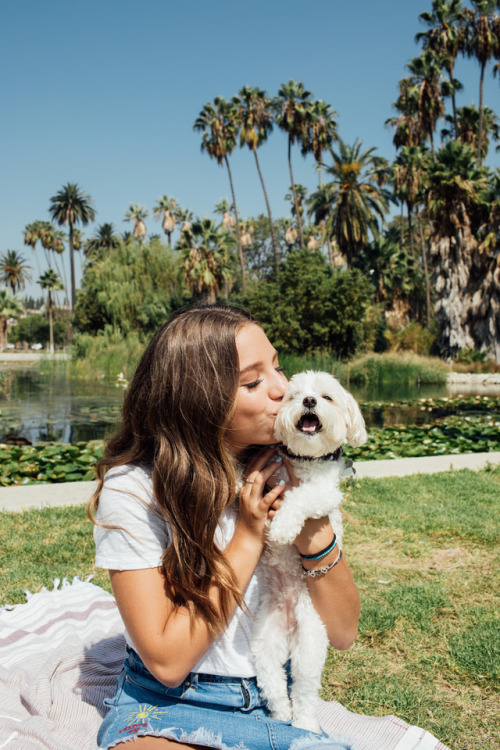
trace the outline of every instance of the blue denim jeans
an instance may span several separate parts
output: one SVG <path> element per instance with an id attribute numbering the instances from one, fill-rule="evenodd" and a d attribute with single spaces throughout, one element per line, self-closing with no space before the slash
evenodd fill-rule
<path id="1" fill-rule="evenodd" d="M 224 750 L 342 750 L 356 750 L 345 738 L 313 733 L 294 727 L 288 722 L 279 721 L 271 718 L 260 696 L 255 679 L 235 678 L 191 673 L 180 687 L 169 688 L 160 683 L 146 668 L 138 655 L 130 650 L 117 684 L 115 695 L 105 702 L 110 708 L 100 728 L 97 739 L 99 748 L 106 749 L 140 736 L 149 735 Z"/>

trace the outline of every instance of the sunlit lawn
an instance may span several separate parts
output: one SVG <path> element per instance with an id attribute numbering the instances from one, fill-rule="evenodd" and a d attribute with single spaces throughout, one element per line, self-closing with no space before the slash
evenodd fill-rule
<path id="1" fill-rule="evenodd" d="M 475 473 L 470 471 L 361 481 L 347 489 L 344 507 L 346 513 L 345 552 L 363 596 L 359 638 L 348 652 L 331 652 L 324 674 L 323 698 L 339 700 L 351 711 L 375 715 L 395 714 L 432 732 L 454 750 L 498 750 L 500 742 L 496 729 L 500 706 L 498 691 L 500 676 L 500 620 L 498 616 L 498 559 L 500 468 Z M 27 511 L 22 514 L 0 513 L 1 585 L 0 604 L 25 601 L 24 590 L 37 591 L 42 585 L 51 586 L 54 578 L 95 575 L 93 582 L 109 589 L 106 573 L 94 568 L 91 527 L 81 506 Z"/>

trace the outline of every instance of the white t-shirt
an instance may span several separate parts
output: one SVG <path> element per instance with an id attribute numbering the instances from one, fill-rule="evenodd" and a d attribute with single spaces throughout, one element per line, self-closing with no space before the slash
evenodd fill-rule
<path id="1" fill-rule="evenodd" d="M 145 468 L 134 464 L 114 468 L 107 472 L 100 495 L 96 519 L 98 523 L 122 527 L 114 529 L 94 525 L 94 538 L 96 546 L 96 567 L 117 570 L 132 570 L 159 567 L 161 563 L 163 552 L 170 542 L 171 535 L 168 523 L 155 510 L 151 473 Z M 193 669 L 194 672 L 227 676 L 250 677 L 255 675 L 250 649 L 250 641 L 253 618 L 258 606 L 261 576 L 262 574 L 259 563 L 245 591 L 245 600 L 249 614 L 237 607 L 225 631 L 221 633 Z M 232 507 L 223 512 L 215 537 L 216 544 L 223 549 L 229 542 L 234 532 L 236 513 Z M 129 634 L 125 632 L 128 645 L 135 648 Z"/>

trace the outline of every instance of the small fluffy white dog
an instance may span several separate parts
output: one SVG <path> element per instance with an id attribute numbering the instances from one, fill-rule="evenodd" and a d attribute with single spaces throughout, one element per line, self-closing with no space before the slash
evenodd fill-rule
<path id="1" fill-rule="evenodd" d="M 256 667 L 258 685 L 274 717 L 311 731 L 320 731 L 316 717 L 318 694 L 321 684 L 321 675 L 327 653 L 328 640 L 326 630 L 311 601 L 299 554 L 293 543 L 308 518 L 329 517 L 337 539 L 337 550 L 342 548 L 341 494 L 339 480 L 345 466 L 340 449 L 343 443 L 359 447 L 366 439 L 365 424 L 359 408 L 353 397 L 329 373 L 308 371 L 296 375 L 291 379 L 275 423 L 276 438 L 283 444 L 281 451 L 291 463 L 300 485 L 287 491 L 283 504 L 277 512 L 268 529 L 268 544 L 263 559 L 265 575 L 264 592 L 256 618 L 252 638 L 252 650 Z M 289 659 L 291 666 L 291 687 L 289 695 L 285 665 Z M 323 565 L 321 558 L 315 567 L 321 569 Z"/>

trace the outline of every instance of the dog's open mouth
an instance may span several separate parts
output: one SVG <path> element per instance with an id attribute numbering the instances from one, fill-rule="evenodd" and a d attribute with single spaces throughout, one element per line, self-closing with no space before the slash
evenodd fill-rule
<path id="1" fill-rule="evenodd" d="M 318 432 L 322 429 L 321 423 L 317 416 L 313 414 L 304 414 L 300 419 L 297 425 L 297 429 L 302 432 L 308 434 L 314 434 Z"/>

